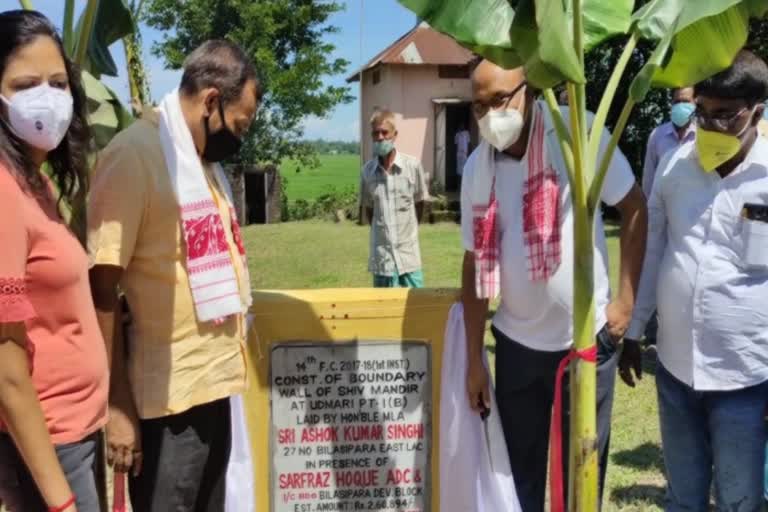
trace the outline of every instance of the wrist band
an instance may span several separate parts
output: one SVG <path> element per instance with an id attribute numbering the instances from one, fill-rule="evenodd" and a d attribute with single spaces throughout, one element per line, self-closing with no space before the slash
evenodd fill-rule
<path id="1" fill-rule="evenodd" d="M 77 497 L 73 494 L 65 503 L 59 506 L 53 506 L 49 507 L 48 511 L 51 512 L 63 512 L 68 508 L 75 503 Z"/>

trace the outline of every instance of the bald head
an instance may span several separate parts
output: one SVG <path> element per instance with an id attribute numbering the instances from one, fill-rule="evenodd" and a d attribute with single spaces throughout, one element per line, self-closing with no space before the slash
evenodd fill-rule
<path id="1" fill-rule="evenodd" d="M 522 84 L 525 80 L 525 74 L 522 67 L 509 70 L 503 68 L 487 60 L 482 60 L 475 70 L 472 76 L 473 95 L 487 98 L 491 97 L 498 92 L 512 92 Z"/>
<path id="2" fill-rule="evenodd" d="M 501 110 L 516 109 L 524 114 L 531 90 L 526 84 L 526 78 L 523 68 L 517 68 L 510 70 L 505 69 L 487 60 L 483 60 L 476 68 L 472 76 L 473 104 L 473 110 L 477 119 L 481 118 L 490 110 Z"/>

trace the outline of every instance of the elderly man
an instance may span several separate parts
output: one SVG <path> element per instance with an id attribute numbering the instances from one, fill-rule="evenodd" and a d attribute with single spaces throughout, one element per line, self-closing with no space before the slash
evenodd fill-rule
<path id="1" fill-rule="evenodd" d="M 668 484 L 666 511 L 707 511 L 711 487 L 715 489 L 718 510 L 758 511 L 761 507 L 766 435 L 765 413 L 768 402 L 768 313 L 765 306 L 768 295 L 768 141 L 756 134 L 768 92 L 768 65 L 755 55 L 742 50 L 730 68 L 695 86 L 697 134 L 695 142 L 686 143 L 663 160 L 649 203 L 650 229 L 637 306 L 627 337 L 627 346 L 621 362 L 622 377 L 632 382 L 629 356 L 638 353 L 637 341 L 654 308 L 658 306 L 659 326 L 657 385 L 663 450 Z"/>
<path id="2" fill-rule="evenodd" d="M 418 235 L 418 224 L 422 216 L 424 203 L 429 195 L 424 171 L 420 162 L 415 158 L 399 152 L 394 146 L 398 134 L 394 114 L 386 109 L 374 113 L 370 122 L 373 140 L 374 156 L 362 169 L 360 187 L 360 200 L 367 217 L 371 221 L 369 270 L 373 275 L 373 287 L 404 287 L 421 288 L 424 282 Z"/>
<path id="3" fill-rule="evenodd" d="M 92 288 L 102 330 L 112 356 L 108 458 L 119 472 L 131 471 L 130 491 L 133 510 L 150 512 L 183 511 L 223 511 L 226 472 L 231 442 L 229 397 L 245 390 L 244 313 L 250 303 L 250 288 L 240 235 L 227 181 L 218 162 L 235 155 L 254 118 L 263 93 L 252 62 L 238 46 L 226 41 L 208 41 L 187 57 L 179 89 L 166 96 L 155 113 L 151 111 L 118 135 L 101 154 L 94 175 L 89 214 L 89 249 L 94 266 L 91 273 Z M 132 335 L 123 347 L 121 337 L 113 337 L 118 283 L 125 295 L 133 317 Z"/>
<path id="4" fill-rule="evenodd" d="M 473 109 L 484 141 L 468 159 L 462 192 L 462 240 L 465 249 L 462 288 L 469 359 L 467 382 L 470 403 L 479 411 L 489 407 L 489 375 L 483 363 L 482 354 L 489 301 L 500 293 L 501 302 L 493 319 L 493 333 L 496 339 L 496 396 L 518 494 L 524 512 L 544 511 L 548 442 L 557 367 L 573 346 L 573 209 L 566 170 L 547 107 L 536 101 L 536 91 L 527 84 L 523 69 L 505 70 L 484 60 L 473 74 Z M 630 322 L 645 244 L 646 222 L 645 200 L 625 157 L 617 150 L 611 162 L 601 199 L 617 207 L 622 216 L 620 289 L 612 302 L 609 287 L 606 246 L 601 217 L 595 219 L 595 290 L 598 357 L 597 411 L 601 490 L 606 470 L 611 411 L 617 361 L 616 346 Z M 602 138 L 603 151 L 610 138 L 606 131 Z M 568 107 L 562 107 L 563 115 L 568 116 Z"/>

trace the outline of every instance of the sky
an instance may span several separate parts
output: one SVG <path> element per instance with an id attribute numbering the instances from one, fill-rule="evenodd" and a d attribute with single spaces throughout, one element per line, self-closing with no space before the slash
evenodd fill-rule
<path id="1" fill-rule="evenodd" d="M 339 0 L 345 9 L 334 15 L 328 23 L 339 28 L 339 32 L 328 36 L 328 40 L 335 45 L 336 50 L 331 59 L 343 58 L 351 63 L 345 75 L 326 78 L 326 84 L 339 86 L 345 84 L 345 79 L 373 57 L 415 26 L 416 18 L 414 14 L 403 7 L 395 0 Z M 304 123 L 306 139 L 355 140 L 359 139 L 359 104 L 357 100 L 360 88 L 356 82 L 349 85 L 355 98 L 353 103 L 339 106 L 326 118 L 308 117 Z M 166 69 L 163 60 L 151 54 L 152 45 L 164 38 L 161 32 L 147 26 L 141 26 L 146 67 L 149 75 L 152 99 L 157 102 L 168 92 L 178 85 L 180 72 Z M 116 77 L 103 77 L 104 82 L 114 90 L 124 102 L 128 104 L 129 92 L 125 69 L 125 58 L 122 44 L 118 42 L 110 48 L 120 74 Z M 64 2 L 60 0 L 32 0 L 34 7 L 47 16 L 60 28 L 62 18 Z M 14 0 L 0 0 L 0 10 L 15 8 L 19 4 Z M 77 13 L 84 8 L 87 0 L 76 0 Z M 362 26 L 362 54 L 361 49 L 361 22 Z"/>

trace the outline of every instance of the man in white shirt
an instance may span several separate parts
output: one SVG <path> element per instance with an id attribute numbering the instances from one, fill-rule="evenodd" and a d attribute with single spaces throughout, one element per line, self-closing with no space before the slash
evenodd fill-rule
<path id="1" fill-rule="evenodd" d="M 647 144 L 642 177 L 642 190 L 648 199 L 650 197 L 655 177 L 658 170 L 658 165 L 666 153 L 672 151 L 685 143 L 695 139 L 695 125 L 692 119 L 695 108 L 693 87 L 685 87 L 672 90 L 672 105 L 670 111 L 670 121 L 659 126 L 651 132 Z M 658 327 L 655 314 L 653 315 L 646 326 L 645 338 L 647 345 L 655 345 Z"/>
<path id="2" fill-rule="evenodd" d="M 485 327 L 489 304 L 498 289 L 502 301 L 493 319 L 493 333 L 496 339 L 496 395 L 518 494 L 524 512 L 544 511 L 550 419 L 557 366 L 572 348 L 573 276 L 573 212 L 567 175 L 549 114 L 525 79 L 522 69 L 506 71 L 484 60 L 473 73 L 473 109 L 484 140 L 467 160 L 462 191 L 462 237 L 465 250 L 462 287 L 469 360 L 467 382 L 470 403 L 479 413 L 489 406 L 489 375 L 482 361 Z M 621 287 L 614 301 L 610 301 L 607 254 L 601 218 L 597 218 L 594 266 L 598 357 L 598 438 L 601 466 L 601 490 L 606 467 L 613 391 L 617 361 L 616 347 L 630 321 L 644 250 L 647 217 L 645 199 L 624 156 L 618 150 L 613 157 L 601 197 L 607 204 L 616 205 L 622 216 L 621 239 Z M 533 236 L 540 229 L 529 208 L 539 206 L 552 213 L 549 234 L 543 237 Z M 488 186 L 487 212 L 477 197 Z M 487 245 L 483 233 L 490 233 L 499 246 Z M 494 217 L 488 232 L 482 228 L 484 221 Z M 483 258 L 494 253 L 498 255 L 495 262 Z M 608 141 L 607 131 L 602 142 L 603 150 Z"/>
<path id="3" fill-rule="evenodd" d="M 666 511 L 707 510 L 713 479 L 718 510 L 758 511 L 761 507 L 766 435 L 765 412 L 768 405 L 768 161 L 768 142 L 756 133 L 764 108 L 763 102 L 768 95 L 768 65 L 750 52 L 742 51 L 730 68 L 695 86 L 697 141 L 685 144 L 663 161 L 649 203 L 650 226 L 647 250 L 637 304 L 620 367 L 620 376 L 631 385 L 630 365 L 637 362 L 637 341 L 654 308 L 658 309 L 659 322 L 657 383 L 663 450 L 668 484 Z"/>
<path id="4" fill-rule="evenodd" d="M 692 118 L 695 108 L 693 87 L 685 87 L 672 90 L 672 105 L 670 111 L 670 121 L 660 125 L 651 132 L 648 140 L 644 162 L 642 180 L 642 187 L 646 197 L 650 197 L 655 177 L 658 170 L 659 163 L 666 153 L 677 148 L 685 143 L 695 139 L 695 125 Z"/>
<path id="5" fill-rule="evenodd" d="M 469 153 L 470 138 L 470 134 L 465 125 L 462 124 L 456 134 L 454 140 L 456 147 L 456 169 L 457 175 L 461 178 L 463 174 L 463 170 Z"/>

